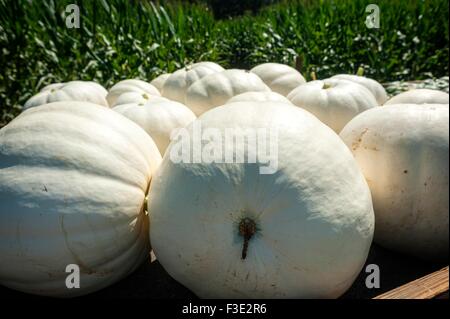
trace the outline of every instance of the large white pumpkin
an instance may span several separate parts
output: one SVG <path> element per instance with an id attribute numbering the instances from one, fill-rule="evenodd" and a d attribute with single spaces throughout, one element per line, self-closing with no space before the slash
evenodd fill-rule
<path id="1" fill-rule="evenodd" d="M 148 228 L 148 219 L 144 211 L 144 204 L 150 181 L 161 160 L 158 149 L 150 137 L 133 122 L 107 108 L 84 102 L 57 102 L 30 109 L 24 112 L 0 131 L 0 284 L 10 288 L 33 294 L 63 297 L 82 295 L 101 289 L 121 279 L 135 269 L 149 255 Z M 70 289 L 66 288 L 66 278 L 73 283 L 69 276 L 75 270 L 66 266 L 76 264 L 80 271 L 80 287 Z"/>
<path id="2" fill-rule="evenodd" d="M 159 96 L 161 95 L 157 88 L 147 82 L 137 79 L 127 79 L 119 82 L 114 85 L 110 89 L 106 98 L 110 106 L 114 106 L 117 98 L 124 93 L 129 92 L 137 92 L 137 93 L 150 95 Z"/>
<path id="3" fill-rule="evenodd" d="M 235 96 L 230 99 L 226 102 L 226 104 L 238 102 L 261 102 L 265 101 L 280 102 L 291 104 L 292 104 L 287 98 L 280 94 L 275 92 L 270 91 L 268 92 L 246 92 Z"/>
<path id="4" fill-rule="evenodd" d="M 286 96 L 294 89 L 300 85 L 306 83 L 304 77 L 295 69 L 287 65 L 276 63 L 263 63 L 250 70 L 257 75 L 269 86 L 271 90 L 280 94 Z"/>
<path id="5" fill-rule="evenodd" d="M 170 100 L 161 96 L 151 95 L 146 93 L 132 92 L 125 92 L 117 97 L 115 101 L 111 106 L 112 108 L 120 105 L 127 104 L 144 104 L 148 102 L 153 102 L 170 101 Z"/>
<path id="6" fill-rule="evenodd" d="M 231 129 L 266 130 L 265 142 L 272 133 L 278 137 L 272 139 L 278 163 L 274 174 L 260 174 L 260 169 L 267 167 L 266 160 L 258 155 L 255 163 L 185 163 L 171 160 L 179 150 L 179 140 L 173 140 L 151 185 L 149 205 L 150 230 L 152 247 L 159 261 L 171 276 L 202 298 L 336 298 L 348 289 L 364 265 L 373 236 L 374 220 L 370 191 L 351 153 L 336 134 L 308 112 L 285 103 L 273 102 L 239 102 L 218 107 L 204 114 L 190 125 L 184 135 L 191 146 L 201 142 L 208 150 L 229 148 L 231 158 L 240 154 L 249 155 L 248 148 L 241 148 L 216 137 Z M 195 139 L 194 127 L 201 124 L 204 133 L 202 141 Z M 205 129 L 212 129 L 207 135 Z"/>
<path id="7" fill-rule="evenodd" d="M 198 116 L 212 108 L 225 104 L 229 99 L 236 95 L 247 92 L 269 92 L 270 88 L 255 74 L 248 71 L 237 69 L 224 70 L 225 71 L 208 75 L 197 81 L 190 86 L 186 93 L 185 104 Z"/>
<path id="8" fill-rule="evenodd" d="M 378 82 L 376 80 L 361 76 L 349 74 L 337 74 L 339 75 L 332 76 L 331 79 L 338 79 L 351 81 L 362 85 L 368 89 L 375 97 L 379 105 L 383 105 L 387 101 L 388 97 L 386 91 L 382 85 Z"/>
<path id="9" fill-rule="evenodd" d="M 144 129 L 152 138 L 156 144 L 161 154 L 164 154 L 167 147 L 170 142 L 170 138 L 173 131 L 179 128 L 183 128 L 197 118 L 192 111 L 183 104 L 173 101 L 168 100 L 166 101 L 149 101 L 145 103 L 124 104 L 116 106 L 113 110 L 120 113 L 134 122 Z"/>
<path id="10" fill-rule="evenodd" d="M 153 79 L 150 83 L 151 84 L 155 87 L 161 92 L 162 90 L 162 88 L 165 82 L 170 76 L 172 74 L 168 73 L 163 73 L 165 74 L 162 74 Z"/>
<path id="11" fill-rule="evenodd" d="M 185 67 L 171 74 L 165 81 L 161 91 L 163 96 L 171 100 L 176 101 L 181 103 L 185 103 L 185 95 L 188 88 L 196 81 L 210 74 L 220 72 L 224 70 L 221 66 L 215 63 L 211 62 L 200 62 Z"/>
<path id="12" fill-rule="evenodd" d="M 359 115 L 347 124 L 340 135 L 354 155 L 367 180 L 371 190 L 376 218 L 375 241 L 388 248 L 422 258 L 439 259 L 448 259 L 449 239 L 449 114 L 448 105 L 412 105 L 404 104 L 371 109 Z"/>
<path id="13" fill-rule="evenodd" d="M 385 105 L 402 104 L 449 104 L 449 94 L 441 91 L 428 89 L 412 89 L 414 90 L 407 91 L 399 94 L 393 97 L 386 102 Z"/>
<path id="14" fill-rule="evenodd" d="M 354 82 L 332 79 L 319 80 L 311 81 L 296 88 L 288 95 L 288 99 L 296 106 L 303 108 L 312 113 L 338 133 L 345 125 L 349 121 L 358 114 L 366 110 L 377 106 L 378 104 L 372 93 L 363 86 Z"/>
<path id="15" fill-rule="evenodd" d="M 89 102 L 104 106 L 108 106 L 108 103 L 106 99 L 107 91 L 100 84 L 90 81 L 71 81 L 64 83 L 54 83 L 46 86 L 37 94 L 27 100 L 23 107 L 24 110 L 34 107 L 49 103 L 63 101 L 78 101 Z"/>

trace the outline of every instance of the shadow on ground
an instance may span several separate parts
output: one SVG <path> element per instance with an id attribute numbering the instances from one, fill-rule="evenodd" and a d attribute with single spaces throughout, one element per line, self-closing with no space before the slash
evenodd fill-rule
<path id="1" fill-rule="evenodd" d="M 365 284 L 367 274 L 364 267 L 357 279 L 350 289 L 341 297 L 344 299 L 366 299 L 371 298 L 446 266 L 444 264 L 427 262 L 392 252 L 374 244 L 371 249 L 366 264 L 375 264 L 379 266 L 380 270 L 380 289 L 368 289 Z M 157 260 L 151 263 L 149 259 L 141 265 L 135 272 L 123 280 L 107 288 L 92 294 L 82 297 L 77 299 L 118 298 L 159 299 L 192 299 L 197 298 L 193 293 L 170 277 L 161 266 Z M 25 294 L 8 289 L 0 286 L 0 298 L 44 298 Z"/>

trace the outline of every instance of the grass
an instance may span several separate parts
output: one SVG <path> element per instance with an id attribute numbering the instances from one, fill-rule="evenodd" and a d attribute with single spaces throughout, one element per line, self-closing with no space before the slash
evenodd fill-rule
<path id="1" fill-rule="evenodd" d="M 259 63 L 271 61 L 294 65 L 297 57 L 306 78 L 313 70 L 320 79 L 338 73 L 355 73 L 361 65 L 365 70 L 365 74 L 381 81 L 428 78 L 448 75 L 448 19 L 449 11 L 448 2 L 443 0 L 425 1 L 418 0 L 408 1 L 393 0 L 377 1 L 380 8 L 380 29 L 368 29 L 365 25 L 367 1 L 358 0 L 322 1 L 304 0 L 284 2 L 264 8 L 256 15 L 244 15 L 235 19 L 215 20 L 212 14 L 204 5 L 175 3 L 162 6 L 148 1 L 135 1 L 133 6 L 126 0 L 70 0 L 64 1 L 0 0 L 0 94 L 0 128 L 19 113 L 24 102 L 48 83 L 77 79 L 97 81 L 107 87 L 124 78 L 151 79 L 162 72 L 171 72 L 192 61 L 206 60 L 215 61 L 226 67 L 249 68 Z M 80 29 L 68 29 L 65 23 L 65 6 L 70 3 L 78 3 L 81 13 Z"/>

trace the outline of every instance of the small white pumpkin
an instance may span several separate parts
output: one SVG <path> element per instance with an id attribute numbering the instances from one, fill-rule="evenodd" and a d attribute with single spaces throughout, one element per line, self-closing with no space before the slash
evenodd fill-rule
<path id="1" fill-rule="evenodd" d="M 295 69 L 287 65 L 276 63 L 265 63 L 254 67 L 251 71 L 260 77 L 264 82 L 271 90 L 280 94 L 286 96 L 294 89 L 300 85 L 306 83 L 304 77 Z"/>
<path id="2" fill-rule="evenodd" d="M 229 149 L 231 158 L 238 158 L 238 152 L 246 157 L 250 154 L 247 147 L 238 149 L 234 143 L 222 139 L 230 129 L 242 129 L 265 130 L 266 137 L 273 133 L 278 136 L 269 145 L 276 146 L 277 164 L 275 173 L 260 175 L 260 168 L 267 168 L 267 159 L 257 155 L 255 163 L 182 163 L 175 163 L 168 154 L 177 152 L 180 140 L 173 140 L 151 185 L 149 204 L 150 232 L 152 247 L 160 263 L 171 276 L 202 298 L 336 298 L 349 288 L 364 265 L 371 243 L 374 226 L 374 218 L 369 188 L 349 150 L 335 133 L 309 113 L 286 103 L 274 102 L 238 102 L 217 107 L 205 113 L 188 127 L 187 140 L 191 146 L 201 142 L 207 149 Z M 203 141 L 196 139 L 194 125 L 201 123 Z M 206 138 L 206 129 L 212 129 L 215 133 Z"/>
<path id="3" fill-rule="evenodd" d="M 171 101 L 161 96 L 151 95 L 147 93 L 131 92 L 126 92 L 118 96 L 113 105 L 111 105 L 112 108 L 119 105 L 128 104 L 141 104 L 149 102 L 160 101 Z"/>
<path id="4" fill-rule="evenodd" d="M 137 93 L 157 96 L 161 95 L 157 88 L 147 82 L 137 79 L 127 79 L 119 82 L 114 85 L 110 89 L 106 98 L 110 106 L 115 105 L 116 99 L 124 93 L 129 92 L 137 92 Z"/>
<path id="5" fill-rule="evenodd" d="M 334 79 L 319 80 L 311 81 L 296 88 L 288 95 L 288 99 L 296 106 L 303 108 L 312 113 L 336 132 L 339 133 L 342 128 L 356 115 L 366 110 L 377 106 L 378 104 L 372 93 L 363 86 L 354 82 Z"/>
<path id="6" fill-rule="evenodd" d="M 187 91 L 185 100 L 188 107 L 198 116 L 212 108 L 225 104 L 230 98 L 245 92 L 270 92 L 270 88 L 255 74 L 248 71 L 237 69 L 230 69 L 224 71 L 208 75 L 197 81 L 192 84 Z"/>
<path id="7" fill-rule="evenodd" d="M 183 104 L 173 101 L 168 100 L 164 101 L 158 100 L 154 101 L 150 100 L 150 101 L 143 103 L 125 104 L 114 107 L 113 110 L 120 113 L 137 124 L 147 132 L 152 137 L 162 155 L 165 151 L 170 142 L 171 135 L 176 129 L 183 128 L 197 118 L 192 111 Z"/>
<path id="8" fill-rule="evenodd" d="M 151 84 L 155 87 L 161 92 L 164 84 L 168 77 L 169 78 L 171 74 L 172 73 L 165 73 L 158 76 L 149 83 Z"/>
<path id="9" fill-rule="evenodd" d="M 424 89 L 412 89 L 414 90 L 407 91 L 399 94 L 393 97 L 386 102 L 385 105 L 400 104 L 449 104 L 449 94 L 438 90 Z"/>
<path id="10" fill-rule="evenodd" d="M 40 91 L 41 92 L 52 90 L 55 90 L 60 88 L 64 85 L 71 82 L 75 82 L 76 81 L 70 81 L 70 82 L 54 83 L 49 84 L 43 87 Z M 106 93 L 107 95 L 107 90 Z"/>
<path id="11" fill-rule="evenodd" d="M 84 81 L 74 80 L 72 81 L 60 83 L 54 83 L 47 85 L 46 86 L 42 88 L 40 92 L 43 92 L 48 90 L 57 89 L 65 85 L 70 84 L 77 84 L 75 83 L 89 85 L 95 88 L 99 91 L 99 93 L 105 96 L 106 96 L 108 92 L 103 86 L 96 82 L 92 81 Z"/>
<path id="12" fill-rule="evenodd" d="M 148 220 L 144 210 L 144 204 L 150 181 L 161 160 L 161 156 L 154 142 L 139 126 L 108 108 L 85 102 L 56 102 L 29 109 L 0 130 L 0 284 L 13 289 L 33 294 L 63 297 L 83 295 L 103 288 L 123 278 L 137 267 L 149 255 Z M 66 279 L 75 268 L 65 268 L 73 264 L 79 266 L 80 284 L 79 289 L 69 289 L 66 285 Z"/>
<path id="13" fill-rule="evenodd" d="M 54 83 L 46 86 L 37 94 L 27 100 L 23 107 L 24 110 L 34 107 L 49 103 L 63 101 L 80 101 L 89 102 L 108 107 L 108 103 L 106 99 L 107 91 L 100 84 L 90 81 L 72 81 L 64 83 Z"/>
<path id="14" fill-rule="evenodd" d="M 362 113 L 349 122 L 339 135 L 352 151 L 371 189 L 376 220 L 375 241 L 390 249 L 422 258 L 446 260 L 448 257 L 449 241 L 449 105 L 419 105 L 404 104 L 372 109 Z"/>
<path id="15" fill-rule="evenodd" d="M 380 83 L 373 79 L 362 76 L 349 74 L 337 74 L 339 75 L 332 76 L 331 79 L 338 79 L 351 81 L 359 84 L 365 87 L 373 94 L 377 101 L 379 105 L 383 105 L 387 101 L 388 97 L 385 89 Z"/>
<path id="16" fill-rule="evenodd" d="M 261 102 L 265 101 L 280 102 L 291 104 L 292 104 L 287 98 L 280 94 L 275 92 L 269 91 L 271 92 L 246 92 L 235 96 L 230 99 L 226 102 L 226 104 L 238 102 Z"/>
<path id="17" fill-rule="evenodd" d="M 185 97 L 186 91 L 191 84 L 207 75 L 223 71 L 224 69 L 219 65 L 212 62 L 199 62 L 176 71 L 177 72 L 172 73 L 164 83 L 162 90 L 162 95 L 168 99 L 182 103 L 185 103 Z"/>

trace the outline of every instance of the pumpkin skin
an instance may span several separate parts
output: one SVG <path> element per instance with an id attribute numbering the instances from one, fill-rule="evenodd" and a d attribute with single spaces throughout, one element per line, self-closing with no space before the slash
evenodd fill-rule
<path id="1" fill-rule="evenodd" d="M 78 101 L 89 102 L 108 107 L 108 103 L 106 99 L 107 91 L 100 84 L 90 81 L 71 81 L 64 83 L 54 83 L 46 86 L 37 94 L 27 100 L 23 107 L 23 110 L 49 103 L 63 101 Z"/>
<path id="2" fill-rule="evenodd" d="M 399 94 L 393 97 L 385 103 L 385 105 L 402 104 L 449 104 L 449 94 L 441 91 L 436 90 L 424 89 L 412 89 L 414 90 L 407 91 Z"/>
<path id="3" fill-rule="evenodd" d="M 154 102 L 159 101 L 157 102 L 166 101 L 171 101 L 161 96 L 159 96 L 151 95 L 146 93 L 132 92 L 126 92 L 118 96 L 114 103 L 114 104 L 110 106 L 113 108 L 120 105 L 127 104 L 144 104 L 148 102 Z"/>
<path id="4" fill-rule="evenodd" d="M 134 123 L 109 109 L 93 104 L 82 102 L 58 102 L 48 104 L 25 111 L 0 131 L 0 233 L 2 237 L 0 244 L 0 283 L 10 288 L 33 294 L 62 297 L 83 295 L 103 288 L 119 280 L 135 269 L 149 254 L 148 229 L 148 220 L 143 210 L 144 202 L 151 178 L 161 160 L 157 147 L 148 135 Z M 80 269 L 80 289 L 67 289 L 65 283 L 68 275 L 65 271 L 68 264 L 77 264 Z"/>
<path id="5" fill-rule="evenodd" d="M 185 163 L 174 163 L 168 154 L 176 146 L 173 140 L 151 185 L 149 204 L 150 230 L 152 247 L 159 261 L 170 275 L 202 298 L 335 298 L 342 294 L 352 283 L 362 268 L 368 253 L 373 233 L 374 220 L 370 191 L 352 155 L 336 134 L 308 112 L 284 103 L 274 102 L 240 102 L 220 106 L 205 113 L 189 126 L 192 146 L 192 132 L 194 123 L 201 122 L 202 129 L 213 128 L 222 131 L 229 128 L 259 128 L 278 129 L 278 170 L 273 174 L 260 175 L 259 168 L 264 165 L 259 157 L 255 164 Z M 247 256 L 242 260 L 243 238 L 239 234 L 242 218 L 248 218 L 256 222 L 256 232 L 248 243 Z M 223 141 L 211 140 L 214 145 L 224 146 Z"/>
<path id="6" fill-rule="evenodd" d="M 147 132 L 152 137 L 162 155 L 165 151 L 170 142 L 171 133 L 176 129 L 183 128 L 197 118 L 192 111 L 183 104 L 173 101 L 168 100 L 166 101 L 156 101 L 137 104 L 128 104 L 120 105 L 114 108 L 113 109 L 137 124 Z"/>
<path id="7" fill-rule="evenodd" d="M 186 105 L 198 116 L 207 111 L 213 108 L 224 104 L 231 98 L 236 95 L 247 92 L 270 92 L 269 87 L 255 74 L 248 71 L 237 69 L 224 70 L 225 71 L 208 75 L 197 81 L 190 86 L 186 93 Z"/>
<path id="8" fill-rule="evenodd" d="M 382 105 L 387 101 L 388 97 L 386 91 L 382 85 L 378 82 L 376 80 L 361 76 L 349 74 L 337 74 L 339 75 L 332 76 L 331 79 L 337 79 L 346 80 L 357 83 L 365 87 L 373 94 L 377 101 L 378 105 Z"/>
<path id="9" fill-rule="evenodd" d="M 366 110 L 377 106 L 378 104 L 372 93 L 363 86 L 353 82 L 333 79 L 319 80 L 311 81 L 296 88 L 288 95 L 288 99 L 296 106 L 303 108 L 312 113 L 336 132 L 339 133 L 346 123 L 350 121 L 356 115 Z"/>
<path id="10" fill-rule="evenodd" d="M 280 94 L 275 92 L 247 92 L 235 96 L 230 99 L 226 102 L 226 104 L 239 102 L 261 102 L 265 101 L 280 102 L 291 104 L 292 104 L 287 98 Z"/>
<path id="11" fill-rule="evenodd" d="M 185 103 L 185 95 L 188 88 L 196 81 L 202 78 L 207 75 L 223 71 L 224 69 L 219 65 L 212 62 L 199 62 L 179 70 L 170 75 L 168 79 L 164 83 L 162 90 L 162 95 L 168 99 L 182 103 Z"/>
<path id="12" fill-rule="evenodd" d="M 165 73 L 158 76 L 149 83 L 151 84 L 159 90 L 160 93 L 164 84 L 168 77 L 169 78 L 171 74 L 172 73 Z"/>
<path id="13" fill-rule="evenodd" d="M 115 105 L 116 99 L 124 93 L 129 92 L 135 92 L 143 94 L 158 96 L 161 95 L 157 88 L 150 84 L 144 81 L 136 79 L 127 79 L 117 83 L 111 87 L 106 98 L 110 106 Z"/>
<path id="14" fill-rule="evenodd" d="M 375 241 L 381 245 L 393 250 L 426 259 L 447 259 L 449 246 L 449 165 L 449 120 L 448 105 L 412 105 L 404 104 L 372 109 L 362 113 L 349 122 L 339 135 L 352 151 L 367 180 L 372 193 L 374 209 L 376 218 Z"/>
<path id="15" fill-rule="evenodd" d="M 271 90 L 280 94 L 286 96 L 294 89 L 300 85 L 306 83 L 306 81 L 299 71 L 287 65 L 276 63 L 265 63 L 257 66 L 250 70 L 252 72 L 259 76 L 264 82 Z"/>
<path id="16" fill-rule="evenodd" d="M 52 83 L 47 85 L 40 90 L 40 92 L 44 92 L 45 91 L 58 89 L 62 87 L 64 85 L 68 83 L 63 82 L 61 83 Z M 107 90 L 106 93 L 107 95 Z"/>
<path id="17" fill-rule="evenodd" d="M 46 86 L 42 88 L 40 92 L 43 92 L 48 90 L 57 89 L 67 84 L 84 84 L 89 85 L 95 88 L 99 91 L 99 93 L 104 95 L 105 96 L 106 96 L 108 92 L 103 86 L 96 82 L 92 81 L 84 81 L 74 80 L 72 81 L 60 83 L 54 83 L 47 85 Z"/>

